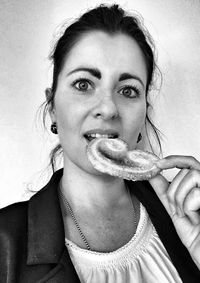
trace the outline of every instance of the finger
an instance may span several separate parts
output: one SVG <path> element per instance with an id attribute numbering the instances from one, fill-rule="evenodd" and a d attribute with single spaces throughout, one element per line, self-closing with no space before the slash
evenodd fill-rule
<path id="1" fill-rule="evenodd" d="M 163 170 L 168 169 L 174 168 L 183 169 L 183 168 L 200 170 L 200 163 L 198 160 L 191 156 L 172 155 L 171 155 L 157 161 L 156 164 L 159 168 Z"/>
<path id="2" fill-rule="evenodd" d="M 174 214 L 176 211 L 174 200 L 174 194 L 177 188 L 177 187 L 182 179 L 188 171 L 188 169 L 182 169 L 176 176 L 173 180 L 171 184 L 169 183 L 165 177 L 159 174 L 149 180 L 149 181 L 153 188 L 156 193 L 163 204 L 170 215 Z"/>
<path id="3" fill-rule="evenodd" d="M 149 180 L 150 183 L 154 189 L 157 194 L 157 195 L 161 196 L 166 193 L 166 189 L 167 190 L 169 186 L 169 182 L 167 180 L 163 175 L 159 174 Z"/>
<path id="4" fill-rule="evenodd" d="M 189 218 L 191 222 L 195 225 L 196 225 L 200 224 L 200 188 L 193 188 L 187 196 L 184 202 L 183 208 L 184 212 Z"/>
<path id="5" fill-rule="evenodd" d="M 168 200 L 166 193 L 167 190 L 169 186 L 169 183 L 165 177 L 159 174 L 149 180 L 150 183 L 160 200 L 166 209 L 169 214 L 170 214 L 170 212 Z"/>
<path id="6" fill-rule="evenodd" d="M 182 179 L 174 193 L 175 204 L 177 208 L 178 209 L 176 209 L 179 216 L 183 216 L 184 215 L 183 206 L 184 201 L 186 197 L 194 187 L 200 187 L 200 171 L 196 170 L 191 170 L 187 172 L 187 173 Z"/>
<path id="7" fill-rule="evenodd" d="M 169 186 L 169 187 L 166 193 L 168 199 L 171 212 L 173 214 L 178 211 L 177 210 L 176 200 L 175 198 L 177 190 L 179 190 L 179 186 L 181 182 L 185 176 L 188 172 L 190 170 L 186 169 L 183 169 L 179 171 L 179 172 L 174 178 Z"/>

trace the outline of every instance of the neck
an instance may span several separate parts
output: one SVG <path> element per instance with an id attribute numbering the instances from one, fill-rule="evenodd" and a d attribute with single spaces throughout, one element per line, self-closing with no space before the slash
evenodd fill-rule
<path id="1" fill-rule="evenodd" d="M 127 194 L 123 179 L 118 178 L 110 176 L 106 174 L 102 174 L 98 175 L 90 174 L 82 170 L 74 164 L 71 163 L 64 166 L 63 176 L 61 182 L 63 192 L 70 202 L 71 206 L 83 206 L 88 208 L 101 207 L 106 208 L 114 206 L 118 204 L 126 198 Z"/>

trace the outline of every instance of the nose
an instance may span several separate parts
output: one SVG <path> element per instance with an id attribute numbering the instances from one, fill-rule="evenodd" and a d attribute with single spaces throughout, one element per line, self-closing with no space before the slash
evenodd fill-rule
<path id="1" fill-rule="evenodd" d="M 105 120 L 114 119 L 118 117 L 119 115 L 118 108 L 115 101 L 114 100 L 112 95 L 103 95 L 102 93 L 101 97 L 98 102 L 93 112 L 94 116 L 98 118 L 100 117 Z"/>

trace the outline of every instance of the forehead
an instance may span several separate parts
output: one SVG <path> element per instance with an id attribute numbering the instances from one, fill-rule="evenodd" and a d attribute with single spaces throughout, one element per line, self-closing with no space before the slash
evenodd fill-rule
<path id="1" fill-rule="evenodd" d="M 137 42 L 129 36 L 121 33 L 110 35 L 104 32 L 98 31 L 93 31 L 83 35 L 76 43 L 73 47 L 68 55 L 65 60 L 64 67 L 65 70 L 68 71 L 78 66 L 82 66 L 89 65 L 98 68 L 103 72 L 124 72 L 133 71 L 142 77 L 145 82 L 146 80 L 146 73 L 147 73 L 145 61 L 144 56 Z"/>

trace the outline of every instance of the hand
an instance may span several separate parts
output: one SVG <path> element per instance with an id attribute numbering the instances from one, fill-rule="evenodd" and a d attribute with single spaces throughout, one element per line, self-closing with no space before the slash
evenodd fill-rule
<path id="1" fill-rule="evenodd" d="M 177 232 L 181 240 L 188 250 L 191 256 L 200 270 L 200 164 L 195 158 L 188 156 L 171 155 L 164 158 L 158 161 L 157 166 L 163 170 L 173 168 L 177 168 L 181 169 L 177 175 L 174 178 L 170 184 L 162 175 L 158 175 L 151 179 L 150 178 L 150 182 L 161 201 L 165 207 L 171 218 L 173 222 Z"/>

